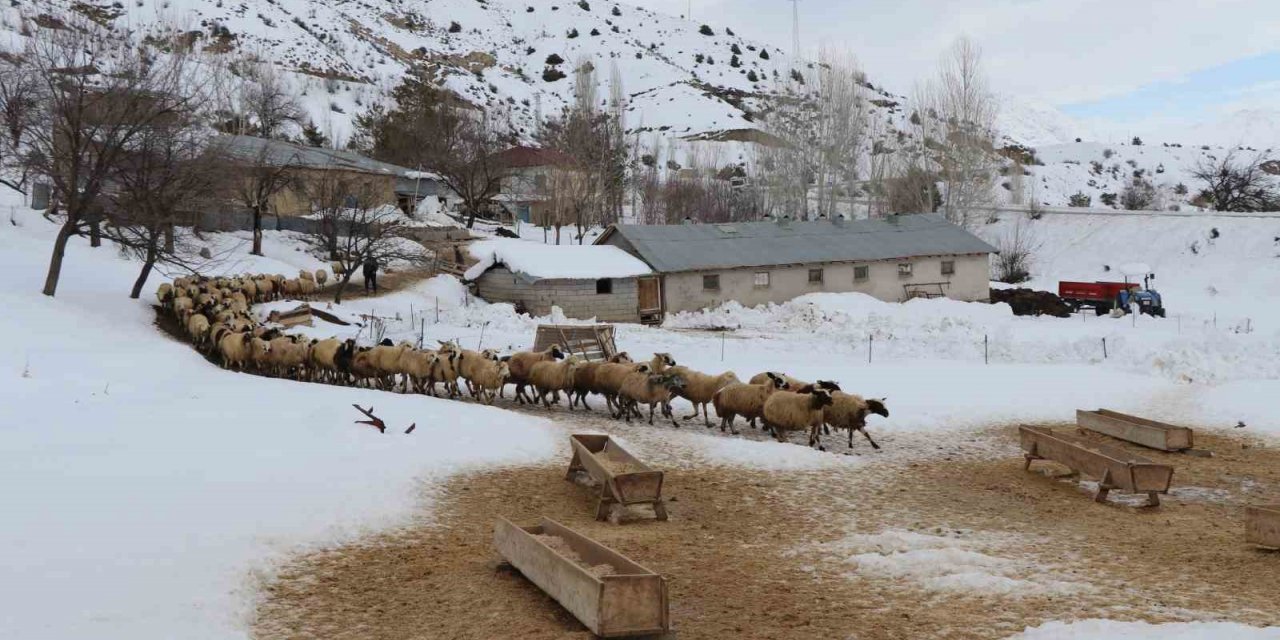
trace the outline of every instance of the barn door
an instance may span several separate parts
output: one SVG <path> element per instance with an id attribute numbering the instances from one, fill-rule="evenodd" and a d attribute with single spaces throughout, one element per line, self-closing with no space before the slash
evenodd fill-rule
<path id="1" fill-rule="evenodd" d="M 662 311 L 660 282 L 658 276 L 646 276 L 638 279 L 638 310 L 643 322 L 655 321 L 661 322 Z"/>

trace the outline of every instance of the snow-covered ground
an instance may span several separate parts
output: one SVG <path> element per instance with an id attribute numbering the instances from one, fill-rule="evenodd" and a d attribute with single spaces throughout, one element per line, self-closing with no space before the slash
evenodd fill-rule
<path id="1" fill-rule="evenodd" d="M 1227 622 L 1202 622 L 1154 624 L 1143 622 L 1125 622 L 1110 620 L 1086 620 L 1067 623 L 1054 621 L 1028 630 L 1006 640 L 1239 640 L 1275 640 L 1280 638 L 1280 628 L 1274 627 L 1262 628 Z"/>
<path id="2" fill-rule="evenodd" d="M 4 486 L 0 547 L 0 638 L 232 638 L 245 636 L 257 585 L 252 575 L 270 573 L 272 561 L 304 546 L 328 545 L 415 518 L 430 518 L 432 484 L 468 468 L 541 460 L 553 452 L 560 439 L 542 420 L 469 404 L 299 384 L 219 371 L 186 345 L 167 338 L 152 326 L 151 290 L 141 302 L 125 297 L 135 269 L 108 246 L 93 250 L 73 239 L 56 299 L 39 295 L 54 228 L 34 213 L 23 212 L 0 230 L 0 305 L 0 405 L 7 407 L 0 431 L 0 485 Z M 268 234 L 265 259 L 237 261 L 234 271 L 288 272 L 313 263 L 280 235 Z M 372 404 L 392 428 L 384 435 L 359 424 L 351 403 Z"/>
<path id="3" fill-rule="evenodd" d="M 456 471 L 548 459 L 562 443 L 563 430 L 527 415 L 460 402 L 300 384 L 222 372 L 151 325 L 150 301 L 125 298 L 136 268 L 108 247 L 93 250 L 74 240 L 58 296 L 50 300 L 38 293 L 54 228 L 33 212 L 16 211 L 13 225 L 0 226 L 0 300 L 8 312 L 0 319 L 1 400 L 18 418 L 0 427 L 0 480 L 7 487 L 0 556 L 0 637 L 165 637 L 182 628 L 186 637 L 233 637 L 245 634 L 257 573 L 269 573 L 274 560 L 300 549 L 337 542 L 366 531 L 431 516 L 431 487 Z M 819 295 L 764 309 L 725 308 L 672 317 L 665 328 L 619 325 L 618 344 L 640 359 L 660 350 L 701 371 L 734 370 L 744 378 L 763 370 L 782 370 L 798 377 L 836 379 L 848 390 L 887 399 L 892 419 L 872 418 L 870 428 L 881 434 L 965 430 L 999 423 L 1069 421 L 1077 408 L 1105 406 L 1202 427 L 1228 427 L 1245 420 L 1251 433 L 1280 434 L 1280 408 L 1267 400 L 1280 392 L 1277 325 L 1266 313 L 1279 275 L 1271 265 L 1269 220 L 1226 219 L 1151 220 L 1051 215 L 1034 223 L 1045 237 L 1035 283 L 1106 277 L 1100 265 L 1144 261 L 1155 269 L 1171 315 L 1168 319 L 1014 318 L 1005 306 L 937 300 L 888 305 L 856 295 Z M 377 316 L 392 339 L 457 340 L 466 348 L 520 349 L 530 347 L 536 323 L 568 319 L 518 317 L 511 306 L 475 300 L 456 279 L 440 276 L 382 297 L 353 300 L 328 310 L 363 325 L 298 328 L 309 335 L 373 338 L 365 315 Z M 1017 560 L 1000 557 L 997 539 L 925 539 L 890 531 L 891 539 L 866 537 L 847 540 L 850 570 L 907 578 L 941 590 L 979 583 L 998 589 Z M 722 437 L 675 429 L 667 442 L 712 463 L 776 469 L 811 468 L 858 461 L 789 445 Z M 267 233 L 266 257 L 235 260 L 227 270 L 289 273 L 321 266 L 290 234 Z M 372 406 L 393 428 L 384 436 L 354 422 L 353 402 Z M 1240 314 L 1222 313 L 1215 328 L 1204 303 L 1256 313 L 1249 331 L 1237 331 Z M 243 234 L 212 234 L 211 243 L 228 250 L 245 241 Z M 935 555 L 961 560 L 949 574 L 926 569 Z M 1049 578 L 1037 587 L 1055 593 L 1075 587 Z M 1061 632 L 1050 624 L 1027 634 Z M 1203 239 L 1198 253 L 1187 254 L 1194 239 Z"/>

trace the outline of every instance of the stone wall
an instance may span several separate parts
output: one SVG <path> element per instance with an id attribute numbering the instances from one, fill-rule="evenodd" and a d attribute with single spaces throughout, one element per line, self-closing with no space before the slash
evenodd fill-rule
<path id="1" fill-rule="evenodd" d="M 489 270 L 477 279 L 477 293 L 482 299 L 493 302 L 521 303 L 529 313 L 540 316 L 549 314 L 552 306 L 559 306 L 567 317 L 584 320 L 593 318 L 607 322 L 639 322 L 637 278 L 611 278 L 612 292 L 607 294 L 597 293 L 597 281 L 593 279 L 547 279 L 529 283 L 519 278 L 506 268 L 499 266 Z"/>

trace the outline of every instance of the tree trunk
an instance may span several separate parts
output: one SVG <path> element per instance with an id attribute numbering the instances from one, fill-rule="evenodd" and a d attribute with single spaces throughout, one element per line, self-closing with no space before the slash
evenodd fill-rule
<path id="1" fill-rule="evenodd" d="M 262 208 L 256 205 L 253 209 L 253 242 L 251 252 L 252 255 L 262 256 Z"/>
<path id="2" fill-rule="evenodd" d="M 68 240 L 74 234 L 76 227 L 73 217 L 69 216 L 57 233 L 44 288 L 41 293 L 51 297 L 55 296 L 60 277 L 60 273 Z"/>
<path id="3" fill-rule="evenodd" d="M 153 267 L 157 259 L 158 234 L 153 231 L 149 234 L 147 253 L 138 277 L 135 281 L 129 297 L 132 299 L 138 299 Z"/>
<path id="4" fill-rule="evenodd" d="M 471 230 L 474 226 L 476 218 L 476 209 L 472 207 L 468 206 L 467 228 Z"/>
<path id="5" fill-rule="evenodd" d="M 334 304 L 341 304 L 342 300 L 342 296 L 346 289 L 351 278 L 354 273 L 354 268 L 351 268 L 345 276 L 339 279 L 335 291 Z"/>
<path id="6" fill-rule="evenodd" d="M 555 228 L 555 244 L 560 246 L 561 236 L 561 226 L 557 225 Z"/>
<path id="7" fill-rule="evenodd" d="M 167 224 L 164 229 L 164 251 L 168 254 L 173 254 L 175 251 L 175 230 L 173 224 Z"/>
<path id="8" fill-rule="evenodd" d="M 91 217 L 90 228 L 90 246 L 96 248 L 101 246 L 101 221 L 99 216 L 95 215 Z"/>

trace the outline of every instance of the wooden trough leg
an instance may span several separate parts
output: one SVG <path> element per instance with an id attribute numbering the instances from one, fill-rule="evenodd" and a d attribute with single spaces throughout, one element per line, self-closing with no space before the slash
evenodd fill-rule
<path id="1" fill-rule="evenodd" d="M 585 470 L 580 461 L 578 452 L 575 450 L 568 467 L 565 478 L 567 480 L 573 480 L 575 473 Z"/>
<path id="2" fill-rule="evenodd" d="M 657 520 L 662 521 L 668 521 L 668 516 L 663 499 L 659 499 L 653 502 L 653 507 Z"/>
<path id="3" fill-rule="evenodd" d="M 1110 490 L 1110 486 L 1109 484 L 1111 477 L 1110 469 L 1108 469 L 1100 480 L 1099 482 L 1097 494 L 1095 496 L 1095 502 L 1105 503 Z"/>
<path id="4" fill-rule="evenodd" d="M 610 496 L 607 486 L 602 487 L 597 507 L 596 521 L 604 521 L 608 519 L 611 506 L 615 504 L 615 500 Z"/>
<path id="5" fill-rule="evenodd" d="M 1152 491 L 1148 493 L 1148 502 L 1146 506 L 1155 507 L 1160 505 L 1160 500 L 1158 496 L 1158 492 Z"/>
<path id="6" fill-rule="evenodd" d="M 1039 459 L 1038 457 L 1031 454 L 1024 454 L 1025 461 L 1024 466 L 1024 471 L 1029 471 L 1031 464 L 1033 460 Z"/>

